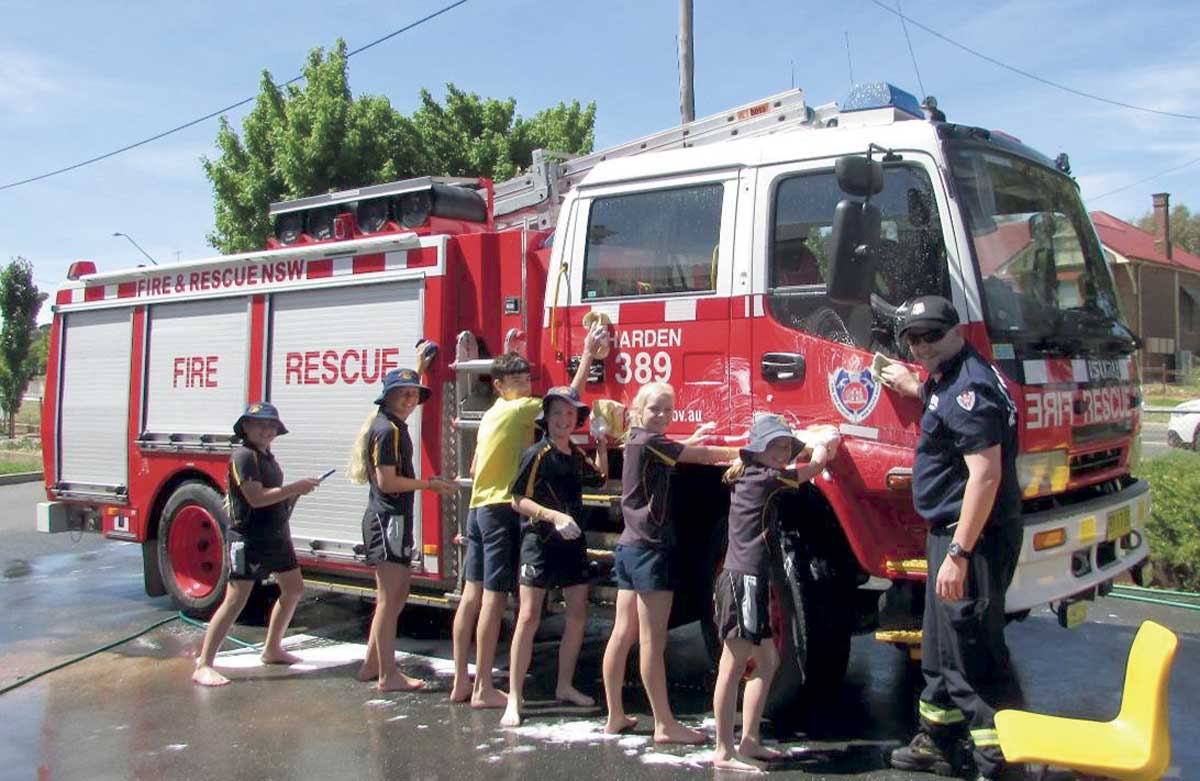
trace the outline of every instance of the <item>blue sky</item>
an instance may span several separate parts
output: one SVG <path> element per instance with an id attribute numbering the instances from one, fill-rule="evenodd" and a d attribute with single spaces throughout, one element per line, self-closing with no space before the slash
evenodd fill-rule
<path id="1" fill-rule="evenodd" d="M 328 46 L 341 35 L 352 49 L 444 6 L 448 0 L 388 3 L 343 2 L 339 0 L 244 3 L 199 0 L 189 3 L 112 2 L 5 3 L 6 23 L 0 30 L 0 184 L 33 176 L 119 147 L 255 94 L 264 67 L 280 81 L 296 76 L 310 46 Z M 678 123 L 677 0 L 617 0 L 592 3 L 539 0 L 475 0 L 350 60 L 351 90 L 388 96 L 398 111 L 412 112 L 421 86 L 440 94 L 446 81 L 490 97 L 514 97 L 523 115 L 570 98 L 597 101 L 596 147 L 601 148 Z M 113 231 L 129 233 L 162 263 L 214 255 L 203 238 L 212 226 L 211 191 L 198 159 L 212 150 L 216 119 L 78 171 L 0 192 L 0 261 L 19 254 L 32 260 L 42 288 L 57 286 L 72 259 L 93 258 L 102 270 L 136 265 L 141 256 Z M 1195 2 L 1123 3 L 1100 1 L 957 3 L 905 0 L 903 12 L 948 37 L 1022 69 L 1074 88 L 1161 110 L 1200 114 L 1200 8 Z M 1088 206 L 1128 218 L 1148 212 L 1151 192 L 1168 191 L 1176 202 L 1200 211 L 1200 164 L 1097 200 L 1101 194 L 1200 157 L 1200 122 L 1138 113 L 1078 97 L 1005 71 L 910 26 L 921 78 L 952 120 L 1005 130 L 1049 155 L 1068 151 Z M 844 34 L 848 32 L 856 81 L 888 80 L 912 92 L 921 92 L 898 19 L 869 1 L 695 0 L 696 109 L 699 116 L 789 88 L 792 76 L 813 105 L 843 98 L 850 82 Z M 240 128 L 241 111 L 229 117 Z"/>

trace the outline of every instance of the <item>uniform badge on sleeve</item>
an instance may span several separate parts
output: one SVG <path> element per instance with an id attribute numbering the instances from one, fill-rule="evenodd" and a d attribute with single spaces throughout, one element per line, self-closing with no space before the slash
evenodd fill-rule
<path id="1" fill-rule="evenodd" d="M 972 411 L 974 407 L 976 399 L 976 395 L 974 391 L 966 390 L 957 395 L 956 400 L 959 406 L 964 410 L 968 412 Z"/>
<path id="2" fill-rule="evenodd" d="M 932 411 L 937 411 L 939 403 L 939 397 L 935 394 L 931 394 L 928 405 L 928 409 Z"/>

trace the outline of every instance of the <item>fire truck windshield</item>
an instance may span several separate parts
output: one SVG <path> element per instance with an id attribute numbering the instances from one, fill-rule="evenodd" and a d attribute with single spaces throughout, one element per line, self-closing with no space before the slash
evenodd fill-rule
<path id="1" fill-rule="evenodd" d="M 1112 278 L 1073 181 L 1061 173 L 1021 157 L 974 144 L 954 144 L 948 150 L 953 174 L 970 232 L 974 256 L 979 269 L 986 306 L 986 318 L 992 338 L 1011 342 L 1028 351 L 1055 354 L 1131 352 L 1134 348 L 1133 334 L 1122 322 Z"/>

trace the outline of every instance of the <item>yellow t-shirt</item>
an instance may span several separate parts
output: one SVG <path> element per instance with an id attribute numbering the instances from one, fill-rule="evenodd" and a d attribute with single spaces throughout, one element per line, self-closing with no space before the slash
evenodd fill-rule
<path id="1" fill-rule="evenodd" d="M 511 502 L 511 485 L 516 475 L 522 453 L 533 443 L 536 420 L 542 409 L 542 400 L 531 396 L 512 400 L 498 399 L 484 415 L 479 428 L 475 453 L 475 472 L 470 507 L 474 508 L 486 505 Z"/>

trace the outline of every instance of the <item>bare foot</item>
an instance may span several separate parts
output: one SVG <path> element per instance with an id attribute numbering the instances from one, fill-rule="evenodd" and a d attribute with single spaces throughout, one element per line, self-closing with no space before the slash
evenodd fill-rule
<path id="1" fill-rule="evenodd" d="M 522 721 L 519 705 L 516 701 L 510 698 L 508 701 L 505 711 L 500 721 L 500 725 L 504 727 L 516 727 L 521 725 Z"/>
<path id="2" fill-rule="evenodd" d="M 763 773 L 765 769 L 765 764 L 736 754 L 731 755 L 723 753 L 714 752 L 712 763 L 715 769 L 752 773 Z"/>
<path id="3" fill-rule="evenodd" d="M 763 760 L 768 762 L 782 758 L 783 752 L 772 747 L 765 746 L 757 739 L 750 739 L 744 737 L 737 746 L 736 753 L 741 756 L 759 760 Z"/>
<path id="4" fill-rule="evenodd" d="M 674 744 L 699 745 L 707 742 L 708 738 L 705 734 L 689 728 L 677 722 L 673 722 L 660 729 L 656 727 L 654 734 L 654 743 L 659 744 Z"/>
<path id="5" fill-rule="evenodd" d="M 406 675 L 398 670 L 396 670 L 391 674 L 379 681 L 375 688 L 382 692 L 406 692 L 419 691 L 424 689 L 426 685 L 423 680 Z"/>
<path id="6" fill-rule="evenodd" d="M 192 677 L 193 682 L 199 685 L 213 687 L 227 685 L 231 681 L 211 667 L 206 665 L 197 665 Z"/>
<path id="7" fill-rule="evenodd" d="M 260 657 L 261 661 L 265 664 L 272 665 L 290 665 L 299 663 L 303 661 L 299 656 L 287 652 L 282 649 L 264 650 Z"/>
<path id="8" fill-rule="evenodd" d="M 472 684 L 469 679 L 460 683 L 459 679 L 455 678 L 449 697 L 450 701 L 456 703 L 462 703 L 470 700 L 472 693 Z"/>
<path id="9" fill-rule="evenodd" d="M 507 708 L 508 698 L 506 693 L 491 687 L 491 690 L 479 691 L 474 692 L 471 697 L 471 707 L 477 709 L 492 709 Z"/>
<path id="10" fill-rule="evenodd" d="M 560 687 L 556 690 L 555 698 L 560 701 L 566 702 L 581 707 L 590 707 L 595 705 L 594 699 L 580 692 L 572 686 L 568 685 Z"/>
<path id="11" fill-rule="evenodd" d="M 637 726 L 638 721 L 635 717 L 623 716 L 616 720 L 610 715 L 604 728 L 605 734 L 619 734 L 625 731 L 633 729 Z"/>

